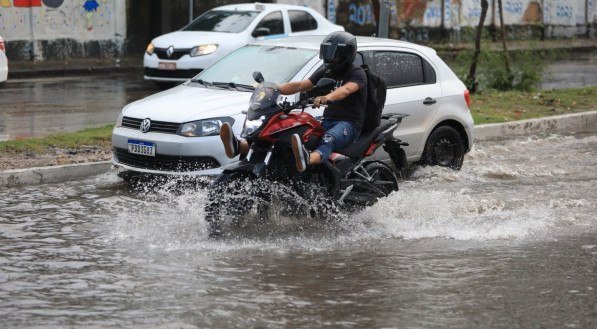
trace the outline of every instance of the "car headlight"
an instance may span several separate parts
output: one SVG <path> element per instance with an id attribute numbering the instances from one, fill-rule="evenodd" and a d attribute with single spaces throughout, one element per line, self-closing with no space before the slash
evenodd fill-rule
<path id="1" fill-rule="evenodd" d="M 197 137 L 214 136 L 219 134 L 221 126 L 224 122 L 228 122 L 232 126 L 234 122 L 234 119 L 227 117 L 221 117 L 190 122 L 182 124 L 178 131 L 178 134 L 187 137 Z"/>
<path id="2" fill-rule="evenodd" d="M 261 116 L 261 117 L 255 120 L 245 120 L 245 122 L 241 136 L 242 137 L 246 137 L 252 134 L 256 131 L 264 124 L 265 120 L 265 116 Z"/>
<path id="3" fill-rule="evenodd" d="M 200 45 L 195 47 L 190 50 L 190 56 L 193 57 L 211 54 L 217 50 L 218 46 L 217 44 L 209 44 L 205 45 Z"/>
<path id="4" fill-rule="evenodd" d="M 155 47 L 153 44 L 154 43 L 150 43 L 147 47 L 146 52 L 147 54 L 152 55 L 154 53 Z"/>
<path id="5" fill-rule="evenodd" d="M 121 113 L 118 117 L 116 123 L 117 124 L 114 126 L 119 127 L 123 126 L 122 125 L 123 119 L 123 114 Z"/>

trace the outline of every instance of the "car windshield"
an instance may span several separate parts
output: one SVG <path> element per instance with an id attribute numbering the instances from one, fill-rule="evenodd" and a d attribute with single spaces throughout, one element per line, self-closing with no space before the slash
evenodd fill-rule
<path id="1" fill-rule="evenodd" d="M 269 45 L 265 46 L 253 45 L 249 45 L 239 49 L 232 53 L 224 57 L 219 61 L 199 74 L 196 78 L 208 83 L 233 83 L 239 85 L 243 85 L 256 86 L 257 84 L 253 78 L 252 73 L 259 70 L 263 75 L 266 81 L 281 83 L 287 82 L 310 60 L 318 54 L 318 50 L 310 49 L 289 48 Z"/>
<path id="2" fill-rule="evenodd" d="M 259 13 L 258 11 L 232 11 L 212 10 L 214 11 L 209 11 L 200 16 L 185 27 L 184 26 L 183 31 L 204 31 L 217 32 L 238 33 L 246 29 L 248 25 L 252 22 Z"/>

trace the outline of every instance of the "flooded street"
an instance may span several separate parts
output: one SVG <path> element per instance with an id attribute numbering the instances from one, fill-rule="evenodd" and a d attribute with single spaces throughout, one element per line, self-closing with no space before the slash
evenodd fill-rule
<path id="1" fill-rule="evenodd" d="M 179 194 L 161 190 L 149 192 L 131 191 L 112 173 L 82 181 L 0 190 L 0 315 L 3 327 L 90 327 L 245 328 L 322 327 L 345 328 L 501 328 L 523 327 L 544 328 L 596 328 L 597 318 L 597 134 L 569 136 L 556 135 L 477 143 L 459 173 L 444 168 L 422 168 L 401 185 L 399 190 L 372 207 L 319 231 L 308 226 L 284 230 L 284 218 L 276 218 L 276 228 L 266 234 L 216 241 L 208 239 L 202 211 L 207 193 L 203 189 Z"/>

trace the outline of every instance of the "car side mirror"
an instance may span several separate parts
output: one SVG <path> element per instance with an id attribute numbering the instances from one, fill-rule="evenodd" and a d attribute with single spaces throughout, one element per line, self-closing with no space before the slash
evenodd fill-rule
<path id="1" fill-rule="evenodd" d="M 256 38 L 258 37 L 270 35 L 271 33 L 270 29 L 265 27 L 258 27 L 260 28 L 256 28 L 252 33 L 252 36 Z"/>
<path id="2" fill-rule="evenodd" d="M 265 81 L 263 76 L 261 72 L 257 71 L 254 71 L 252 75 L 254 80 L 258 83 L 261 83 Z"/>

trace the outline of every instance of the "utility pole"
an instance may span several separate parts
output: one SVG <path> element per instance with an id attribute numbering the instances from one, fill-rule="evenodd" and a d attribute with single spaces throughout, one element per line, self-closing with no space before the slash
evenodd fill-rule
<path id="1" fill-rule="evenodd" d="M 389 32 L 389 4 L 388 0 L 379 0 L 380 4 L 379 26 L 378 33 L 378 37 L 383 38 L 388 38 Z"/>
<path id="2" fill-rule="evenodd" d="M 193 0 L 189 0 L 189 22 L 190 24 L 193 20 L 193 2 L 194 2 Z"/>

